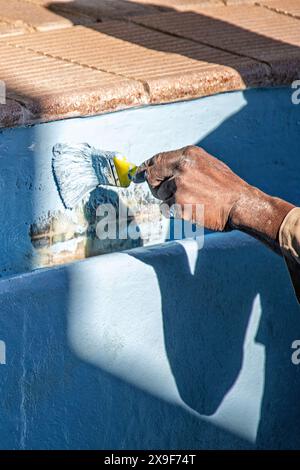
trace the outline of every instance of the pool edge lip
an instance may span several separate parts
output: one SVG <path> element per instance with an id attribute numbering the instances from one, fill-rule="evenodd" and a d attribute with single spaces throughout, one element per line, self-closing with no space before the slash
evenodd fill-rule
<path id="1" fill-rule="evenodd" d="M 130 104 L 126 103 L 116 106 L 97 110 L 99 111 L 86 112 L 70 111 L 53 115 L 39 113 L 35 117 L 34 110 L 34 104 L 32 109 L 28 108 L 25 102 L 11 98 L 7 99 L 8 104 L 6 109 L 2 107 L 0 117 L 0 132 L 5 130 L 25 127 L 29 127 L 80 118 L 84 119 L 131 110 L 138 110 L 144 108 L 168 105 L 198 100 L 202 98 L 207 98 L 223 94 L 238 92 L 244 92 L 250 90 L 290 88 L 293 81 L 292 76 L 290 80 L 272 80 L 271 78 L 260 83 L 256 83 L 251 86 L 234 86 L 226 88 L 222 84 L 214 90 L 201 93 L 191 96 L 174 97 L 174 99 L 170 99 L 152 102 L 148 100 L 138 102 L 134 102 Z"/>
<path id="2" fill-rule="evenodd" d="M 150 258 L 169 256 L 181 256 L 184 252 L 188 256 L 190 252 L 220 249 L 222 250 L 233 247 L 237 249 L 242 246 L 252 246 L 254 245 L 261 246 L 260 242 L 244 233 L 234 230 L 235 231 L 223 233 L 221 232 L 209 234 L 205 236 L 204 245 L 199 249 L 196 245 L 200 243 L 194 238 L 188 238 L 180 240 L 167 241 L 157 244 L 136 247 L 126 250 L 97 255 L 90 257 L 59 265 L 47 267 L 43 267 L 24 272 L 17 273 L 0 279 L 0 295 L 5 291 L 9 291 L 13 286 L 14 282 L 20 282 L 29 280 L 38 276 L 54 276 L 63 272 L 70 272 L 82 268 L 87 269 L 93 269 L 101 264 L 106 265 L 110 263 L 117 266 L 125 261 L 128 256 L 133 257 L 142 262 L 143 257 Z"/>

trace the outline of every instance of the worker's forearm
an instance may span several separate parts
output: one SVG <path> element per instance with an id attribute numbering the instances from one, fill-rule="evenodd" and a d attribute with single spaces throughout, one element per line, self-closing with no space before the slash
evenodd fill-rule
<path id="1" fill-rule="evenodd" d="M 279 229 L 285 217 L 295 206 L 281 199 L 267 195 L 255 187 L 249 186 L 246 192 L 241 196 L 236 204 L 232 208 L 228 223 L 228 229 L 237 229 L 247 233 L 265 243 L 273 250 L 281 255 L 278 239 Z"/>

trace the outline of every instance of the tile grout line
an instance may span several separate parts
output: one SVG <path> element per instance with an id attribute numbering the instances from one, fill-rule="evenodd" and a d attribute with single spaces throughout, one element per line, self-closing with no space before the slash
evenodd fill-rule
<path id="1" fill-rule="evenodd" d="M 157 27 L 146 25 L 140 23 L 136 20 L 130 18 L 127 22 L 129 22 L 146 28 L 146 29 L 165 34 L 171 37 L 176 38 L 183 39 L 187 41 L 193 42 L 195 44 L 200 44 L 211 48 L 227 54 L 231 54 L 232 56 L 239 57 L 246 59 L 251 59 L 258 63 L 264 64 L 266 66 L 272 71 L 272 65 L 266 61 L 261 60 L 256 58 L 249 55 L 240 54 L 221 47 L 213 45 L 208 42 L 198 40 L 186 37 L 180 34 L 173 33 L 165 31 Z M 260 5 L 255 5 L 258 6 Z"/>
<path id="2" fill-rule="evenodd" d="M 255 1 L 254 5 L 262 7 L 268 10 L 280 15 L 287 16 L 296 20 L 299 20 L 300 18 L 299 16 L 296 16 L 291 13 L 283 11 L 281 11 L 277 9 L 271 5 L 267 5 L 259 2 L 260 1 Z"/>
<path id="3" fill-rule="evenodd" d="M 86 64 L 49 53 L 35 50 L 21 44 L 11 44 L 9 39 L 2 41 L 9 46 L 26 50 L 36 54 L 58 60 L 70 64 L 76 65 L 86 69 L 97 71 L 121 78 L 134 81 L 141 84 L 150 103 L 151 99 L 150 87 L 147 82 L 141 79 L 138 79 L 129 75 L 125 75 L 115 72 L 110 71 L 94 66 Z M 173 38 L 178 38 L 196 44 L 201 44 L 211 48 L 231 55 L 236 57 L 240 57 L 245 59 L 249 58 L 253 60 L 257 63 L 261 63 L 267 67 L 270 74 L 272 73 L 272 66 L 268 63 L 250 56 L 236 53 L 220 47 L 214 46 L 208 43 L 184 37 L 178 34 L 171 33 L 146 25 L 142 25 L 136 20 L 135 22 L 135 17 L 129 17 L 119 21 L 125 24 L 130 23 L 134 24 L 149 31 L 154 31 Z M 64 29 L 71 29 L 75 26 L 71 26 Z M 30 2 L 30 0 L 24 0 Z"/>

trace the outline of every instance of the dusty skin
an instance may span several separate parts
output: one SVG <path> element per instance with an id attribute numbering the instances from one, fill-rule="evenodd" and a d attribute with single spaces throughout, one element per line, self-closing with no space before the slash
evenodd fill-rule
<path id="1" fill-rule="evenodd" d="M 186 213 L 183 208 L 180 215 L 196 224 L 202 222 L 197 219 L 196 205 L 201 203 L 204 207 L 204 226 L 210 230 L 219 231 L 228 231 L 235 229 L 245 232 L 261 241 L 278 254 L 282 254 L 287 264 L 298 300 L 300 302 L 300 287 L 299 278 L 300 264 L 291 259 L 290 252 L 286 249 L 282 251 L 279 239 L 279 233 L 281 225 L 291 211 L 295 214 L 295 206 L 279 198 L 271 196 L 250 185 L 233 172 L 228 166 L 201 148 L 193 146 L 189 146 L 178 150 L 158 154 L 145 162 L 139 168 L 136 175 L 136 182 L 146 179 L 154 196 L 160 199 L 169 206 L 176 204 L 182 207 L 188 204 L 196 208 Z M 289 224 L 288 227 L 298 227 L 298 224 Z"/>

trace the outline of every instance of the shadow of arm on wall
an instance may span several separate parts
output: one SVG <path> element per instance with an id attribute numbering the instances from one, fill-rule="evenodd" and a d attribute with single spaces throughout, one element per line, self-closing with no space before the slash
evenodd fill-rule
<path id="1" fill-rule="evenodd" d="M 250 248 L 244 258 L 238 246 L 233 248 L 228 241 L 228 249 L 222 249 L 213 243 L 214 247 L 199 251 L 194 275 L 191 271 L 185 249 L 179 244 L 170 244 L 172 254 L 168 254 L 168 249 L 162 250 L 159 256 L 154 254 L 156 249 L 141 252 L 133 250 L 129 254 L 154 268 L 160 285 L 165 343 L 168 358 L 181 397 L 186 404 L 201 414 L 212 415 L 217 409 L 226 394 L 234 384 L 239 374 L 243 359 L 243 343 L 254 297 L 257 292 L 256 278 L 258 267 L 254 264 L 247 265 L 253 252 Z"/>

